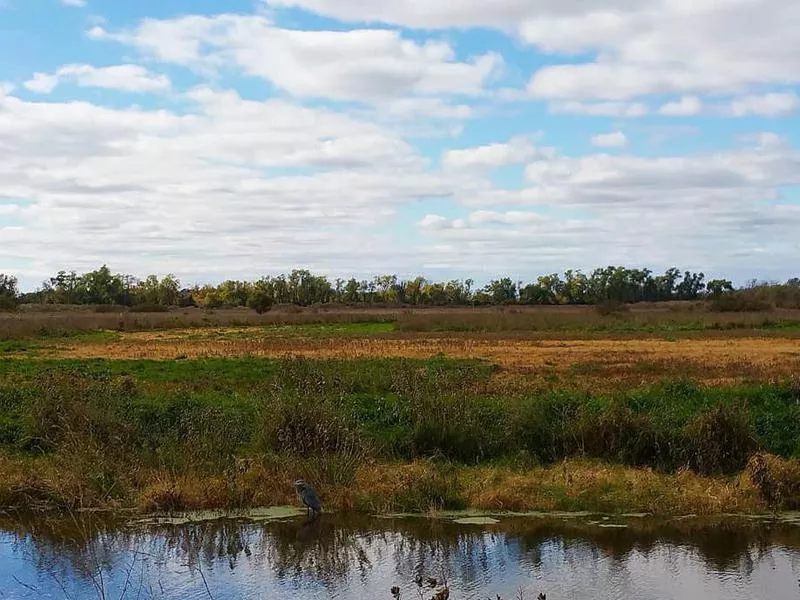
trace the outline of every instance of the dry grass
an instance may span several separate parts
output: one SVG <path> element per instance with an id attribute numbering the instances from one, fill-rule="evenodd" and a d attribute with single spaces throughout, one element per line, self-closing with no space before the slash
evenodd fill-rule
<path id="1" fill-rule="evenodd" d="M 593 306 L 439 307 L 407 307 L 370 305 L 353 307 L 333 304 L 308 307 L 279 306 L 261 316 L 245 308 L 207 310 L 196 308 L 172 308 L 164 312 L 134 312 L 124 307 L 98 306 L 25 305 L 17 312 L 0 312 L 0 340 L 41 335 L 62 335 L 81 331 L 110 330 L 126 331 L 176 329 L 195 327 L 260 326 L 279 324 L 348 323 L 371 321 L 395 322 L 398 330 L 425 332 L 448 331 L 513 333 L 518 332 L 537 332 L 545 337 L 555 335 L 674 332 L 770 329 L 788 323 L 800 331 L 800 309 L 777 309 L 768 311 L 735 313 L 709 311 L 703 302 L 669 302 L 665 303 L 643 303 L 627 306 L 625 311 L 603 315 Z"/>
<path id="2" fill-rule="evenodd" d="M 260 315 L 251 310 L 243 308 L 208 310 L 196 308 L 173 308 L 165 312 L 134 312 L 122 307 L 104 307 L 100 309 L 88 306 L 66 306 L 32 305 L 15 312 L 0 312 L 0 339 L 16 339 L 40 335 L 57 336 L 79 332 L 103 330 L 138 331 L 233 326 L 263 326 L 279 324 L 354 323 L 368 321 L 392 321 L 401 315 L 402 309 L 366 308 L 353 309 L 339 306 L 328 306 L 303 308 L 291 306 L 277 308 L 267 313 Z"/>
<path id="3" fill-rule="evenodd" d="M 404 463 L 366 465 L 360 468 L 352 485 L 317 485 L 326 510 L 363 510 L 381 513 L 403 511 L 433 511 L 465 508 L 498 511 L 584 511 L 615 513 L 647 512 L 661 515 L 739 513 L 762 513 L 770 508 L 748 475 L 727 478 L 703 477 L 687 471 L 670 474 L 580 460 L 570 460 L 551 467 L 539 467 L 523 470 L 501 467 L 443 467 L 427 461 Z M 175 475 L 165 471 L 145 471 L 131 474 L 124 494 L 113 498 L 97 492 L 93 483 L 68 465 L 39 458 L 34 471 L 28 461 L 0 455 L 0 504 L 7 507 L 20 506 L 31 508 L 134 508 L 141 512 L 167 512 L 187 510 L 245 508 L 298 503 L 292 485 L 299 465 L 259 462 L 230 477 Z"/>
<path id="4" fill-rule="evenodd" d="M 800 372 L 800 339 L 792 337 L 687 338 L 670 341 L 663 339 L 629 339 L 539 340 L 463 334 L 385 334 L 364 336 L 302 337 L 290 332 L 280 335 L 260 329 L 216 329 L 199 333 L 195 330 L 120 333 L 112 339 L 60 340 L 39 348 L 40 356 L 63 358 L 90 358 L 171 360 L 176 358 L 235 357 L 278 357 L 297 356 L 328 359 L 349 359 L 379 357 L 425 358 L 439 356 L 485 360 L 499 367 L 494 379 L 497 385 L 539 385 L 550 384 L 612 387 L 638 385 L 666 378 L 692 378 L 712 385 L 729 385 L 753 380 L 769 381 L 786 379 Z"/>

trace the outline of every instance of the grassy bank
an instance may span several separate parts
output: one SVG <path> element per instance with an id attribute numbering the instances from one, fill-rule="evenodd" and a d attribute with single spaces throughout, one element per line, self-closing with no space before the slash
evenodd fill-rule
<path id="1" fill-rule="evenodd" d="M 797 501 L 794 458 L 800 456 L 800 389 L 788 382 L 732 387 L 706 387 L 681 379 L 614 393 L 585 394 L 567 390 L 533 392 L 507 384 L 501 393 L 491 384 L 493 366 L 479 361 L 384 359 L 328 360 L 245 358 L 183 361 L 11 360 L 0 363 L 0 505 L 83 506 L 136 506 L 147 510 L 272 504 L 293 501 L 292 480 L 301 475 L 316 485 L 334 507 L 374 510 L 424 510 L 435 507 L 683 512 L 748 511 L 793 506 Z M 750 459 L 761 450 L 769 455 L 756 464 Z"/>

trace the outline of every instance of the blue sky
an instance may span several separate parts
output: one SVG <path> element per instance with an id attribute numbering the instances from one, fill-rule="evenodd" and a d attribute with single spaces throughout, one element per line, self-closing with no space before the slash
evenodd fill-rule
<path id="1" fill-rule="evenodd" d="M 300 266 L 333 275 L 420 274 L 436 278 L 505 275 L 523 279 L 550 272 L 615 264 L 663 269 L 675 265 L 744 281 L 752 277 L 783 279 L 796 274 L 800 233 L 800 55 L 800 6 L 788 0 L 659 0 L 645 6 L 623 0 L 555 1 L 307 0 L 230 1 L 0 0 L 0 271 L 14 274 L 29 288 L 59 269 L 87 270 L 106 262 L 115 270 L 139 274 L 175 272 L 186 283 L 270 274 Z"/>

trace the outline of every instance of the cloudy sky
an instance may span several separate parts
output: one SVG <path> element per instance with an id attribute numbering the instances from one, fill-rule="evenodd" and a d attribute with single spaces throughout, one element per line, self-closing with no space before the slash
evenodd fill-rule
<path id="1" fill-rule="evenodd" d="M 800 268 L 800 3 L 793 0 L 345 0 L 0 0 L 0 272 L 15 273 L 27 288 L 59 269 L 88 270 L 106 262 L 114 270 L 138 274 L 174 272 L 187 283 L 276 273 L 300 266 L 331 275 L 421 274 L 433 277 L 507 275 L 522 279 L 548 272 L 615 264 L 661 269 L 675 265 L 735 279 L 789 277 Z"/>

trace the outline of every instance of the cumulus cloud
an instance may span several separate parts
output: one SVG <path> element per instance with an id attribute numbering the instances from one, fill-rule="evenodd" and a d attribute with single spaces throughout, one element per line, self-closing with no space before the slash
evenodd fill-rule
<path id="1" fill-rule="evenodd" d="M 164 91 L 170 88 L 170 80 L 165 76 L 151 73 L 143 67 L 138 65 L 128 64 L 105 67 L 96 67 L 89 65 L 72 64 L 63 66 L 55 74 L 35 73 L 32 79 L 25 82 L 24 86 L 31 91 L 43 94 L 50 94 L 62 81 L 70 81 L 81 87 L 93 87 L 118 90 L 127 92 L 138 93 Z"/>
<path id="2" fill-rule="evenodd" d="M 637 102 L 618 102 L 612 101 L 592 102 L 566 101 L 564 102 L 556 102 L 550 104 L 550 112 L 557 114 L 569 114 L 600 117 L 629 117 L 631 118 L 642 117 L 649 113 L 649 109 L 645 104 Z"/>
<path id="3" fill-rule="evenodd" d="M 462 62 L 456 59 L 454 49 L 448 43 L 434 40 L 418 42 L 403 38 L 398 31 L 383 29 L 361 29 L 346 31 L 303 31 L 276 27 L 267 17 L 252 15 L 219 15 L 213 17 L 189 16 L 171 20 L 146 20 L 133 30 L 114 34 L 97 25 L 89 31 L 89 37 L 98 40 L 112 40 L 132 45 L 159 60 L 188 66 L 203 70 L 211 70 L 224 66 L 234 66 L 249 75 L 266 79 L 295 96 L 361 101 L 370 101 L 407 96 L 432 96 L 444 94 L 479 95 L 504 62 L 498 53 L 486 53 Z"/>
<path id="4" fill-rule="evenodd" d="M 0 198 L 11 199 L 0 204 L 0 266 L 26 264 L 27 275 L 108 263 L 114 268 L 141 274 L 168 266 L 186 280 L 255 275 L 305 265 L 326 273 L 417 272 L 428 266 L 468 274 L 516 269 L 520 274 L 640 260 L 656 268 L 673 264 L 731 275 L 767 276 L 763 255 L 775 269 L 791 269 L 800 253 L 800 207 L 784 200 L 785 190 L 800 185 L 800 153 L 789 140 L 767 132 L 753 133 L 725 152 L 639 156 L 599 149 L 580 156 L 539 146 L 535 136 L 501 137 L 483 145 L 414 145 L 434 120 L 440 135 L 458 134 L 464 120 L 481 118 L 493 101 L 541 99 L 551 113 L 626 120 L 624 130 L 656 131 L 649 114 L 782 117 L 798 110 L 798 96 L 790 89 L 798 75 L 796 7 L 777 0 L 658 0 L 647 5 L 629 0 L 597 0 L 589 10 L 584 0 L 464 0 L 458 3 L 405 0 L 366 3 L 353 0 L 271 0 L 271 9 L 292 6 L 370 25 L 365 29 L 318 31 L 287 29 L 262 14 L 147 19 L 125 30 L 99 23 L 87 32 L 91 41 L 121 44 L 130 64 L 111 67 L 72 65 L 30 77 L 26 90 L 45 94 L 66 83 L 132 92 L 171 90 L 170 80 L 134 63 L 138 53 L 149 66 L 160 62 L 189 69 L 209 83 L 171 95 L 176 110 L 110 107 L 88 102 L 28 102 L 0 82 Z M 525 89 L 496 88 L 524 83 L 504 81 L 504 60 L 491 51 L 472 56 L 430 29 L 494 26 L 550 54 Z M 268 80 L 279 92 L 257 101 L 218 86 L 243 74 Z M 623 148 L 628 140 L 617 122 L 596 123 L 594 143 L 602 148 Z M 503 189 L 496 168 L 521 165 L 526 176 L 520 186 Z M 531 121 L 508 119 L 518 132 L 530 130 Z M 672 124 L 657 131 L 664 137 L 680 131 Z M 412 34 L 394 26 L 426 28 Z"/>
<path id="5" fill-rule="evenodd" d="M 737 93 L 753 85 L 800 83 L 800 55 L 794 51 L 800 41 L 800 33 L 794 24 L 800 20 L 800 4 L 783 0 L 700 0 L 690 3 L 683 0 L 659 0 L 650 4 L 628 0 L 598 0 L 590 4 L 577 0 L 499 0 L 495 2 L 465 0 L 454 10 L 452 4 L 413 0 L 363 3 L 357 0 L 269 0 L 270 7 L 298 7 L 349 22 L 378 22 L 417 28 L 490 27 L 514 33 L 526 42 L 551 54 L 595 54 L 597 59 L 572 61 L 541 68 L 532 78 L 528 89 L 537 97 L 575 100 L 598 99 L 620 100 L 648 94 L 682 94 L 712 92 Z"/>
<path id="6" fill-rule="evenodd" d="M 750 95 L 735 99 L 724 109 L 724 113 L 739 117 L 750 116 L 773 117 L 780 117 L 787 116 L 797 111 L 800 106 L 800 97 L 794 92 L 787 93 L 771 93 L 760 95 Z"/>
<path id="7" fill-rule="evenodd" d="M 622 148 L 628 145 L 628 141 L 627 137 L 622 131 L 617 131 L 604 134 L 599 134 L 592 137 L 591 142 L 593 146 L 607 148 Z"/>
<path id="8" fill-rule="evenodd" d="M 61 4 L 65 5 L 65 6 L 81 8 L 87 6 L 87 0 L 60 0 Z"/>
<path id="9" fill-rule="evenodd" d="M 682 96 L 679 100 L 665 103 L 659 109 L 659 114 L 667 116 L 694 116 L 700 114 L 703 108 L 701 100 L 695 96 Z"/>
<path id="10" fill-rule="evenodd" d="M 536 156 L 537 150 L 527 137 L 516 137 L 505 143 L 497 143 L 471 148 L 449 150 L 443 155 L 442 162 L 444 166 L 450 169 L 488 169 L 524 163 Z"/>
<path id="11" fill-rule="evenodd" d="M 347 273 L 359 269 L 377 271 L 395 265 L 396 249 L 390 236 L 378 235 L 374 226 L 391 218 L 406 204 L 424 199 L 453 197 L 457 190 L 475 189 L 479 184 L 466 175 L 458 178 L 427 172 L 425 158 L 389 129 L 330 110 L 304 107 L 280 100 L 248 101 L 233 93 L 200 87 L 190 93 L 191 105 L 184 115 L 162 110 L 114 109 L 83 102 L 28 102 L 9 94 L 0 97 L 0 197 L 26 199 L 30 204 L 13 211 L 19 226 L 3 228 L 0 261 L 36 259 L 37 269 L 88 268 L 102 262 L 137 273 L 167 264 L 183 276 L 246 275 L 311 263 L 318 269 Z M 404 253 L 404 259 L 419 265 L 412 247 Z M 369 257 L 362 256 L 365 245 L 371 248 Z"/>
<path id="12" fill-rule="evenodd" d="M 651 157 L 592 155 L 580 157 L 554 156 L 533 161 L 526 169 L 529 185 L 519 190 L 487 190 L 465 198 L 465 204 L 477 208 L 463 215 L 444 217 L 433 213 L 419 226 L 436 249 L 438 262 L 451 265 L 472 264 L 500 272 L 512 266 L 535 263 L 539 271 L 563 269 L 565 265 L 631 264 L 631 260 L 649 266 L 677 264 L 746 278 L 753 272 L 764 273 L 763 256 L 768 254 L 781 278 L 800 247 L 795 231 L 800 227 L 800 205 L 764 202 L 780 197 L 782 187 L 800 184 L 800 153 L 768 134 L 762 134 L 754 146 L 735 151 L 701 155 Z M 516 211 L 486 209 L 490 205 L 505 206 L 517 204 Z"/>
<path id="13" fill-rule="evenodd" d="M 800 57 L 792 50 L 800 40 L 798 31 L 789 24 L 800 18 L 800 5 L 779 0 L 733 0 L 687 4 L 676 0 L 665 0 L 654 5 L 636 3 L 617 11 L 608 10 L 604 3 L 580 14 L 559 15 L 545 12 L 522 23 L 521 32 L 526 41 L 547 51 L 561 53 L 594 52 L 599 57 L 593 61 L 547 66 L 535 72 L 528 88 L 536 97 L 584 99 L 625 99 L 652 94 L 712 93 L 735 93 L 755 85 L 780 84 L 800 80 Z"/>

